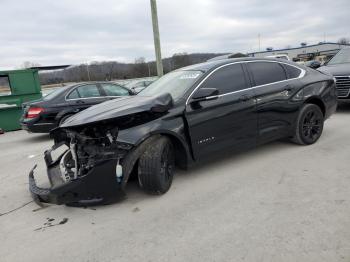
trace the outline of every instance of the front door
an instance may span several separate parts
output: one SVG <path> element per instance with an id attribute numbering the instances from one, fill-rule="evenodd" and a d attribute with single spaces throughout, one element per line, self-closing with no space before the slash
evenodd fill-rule
<path id="1" fill-rule="evenodd" d="M 198 102 L 190 98 L 186 107 L 186 119 L 189 127 L 189 131 L 194 155 L 196 159 L 200 159 L 209 156 L 213 153 L 231 149 L 238 150 L 255 146 L 257 133 L 257 127 L 256 104 L 253 91 L 248 85 L 247 76 L 240 63 L 236 63 L 227 65 L 215 70 L 207 78 L 203 83 L 201 83 L 199 88 L 216 88 L 220 93 L 210 100 L 206 100 Z"/>

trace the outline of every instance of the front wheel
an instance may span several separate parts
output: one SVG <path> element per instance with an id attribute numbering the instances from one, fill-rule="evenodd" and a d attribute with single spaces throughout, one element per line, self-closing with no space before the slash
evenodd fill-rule
<path id="1" fill-rule="evenodd" d="M 148 149 L 142 154 L 139 160 L 138 169 L 138 175 L 140 187 L 150 194 L 162 194 L 166 193 L 169 189 L 172 183 L 174 172 L 174 166 L 175 162 L 174 151 L 173 146 L 170 140 L 166 137 L 161 137 L 150 145 Z"/>
<path id="2" fill-rule="evenodd" d="M 319 106 L 312 104 L 305 104 L 301 109 L 297 120 L 295 134 L 292 141 L 298 144 L 305 145 L 309 145 L 315 143 L 320 137 L 322 133 L 324 124 L 324 116 Z"/>

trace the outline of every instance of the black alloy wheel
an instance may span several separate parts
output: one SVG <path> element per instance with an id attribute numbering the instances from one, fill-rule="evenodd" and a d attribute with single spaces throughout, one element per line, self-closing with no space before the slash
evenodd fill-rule
<path id="1" fill-rule="evenodd" d="M 175 160 L 174 148 L 169 138 L 165 137 L 161 137 L 153 143 L 141 156 L 139 160 L 138 167 L 138 172 L 139 184 L 143 190 L 151 194 L 163 194 L 167 192 L 171 186 L 174 174 Z"/>
<path id="2" fill-rule="evenodd" d="M 297 144 L 308 145 L 315 143 L 320 137 L 322 135 L 324 123 L 324 116 L 319 106 L 312 104 L 305 104 L 301 109 L 299 115 L 297 123 L 295 135 L 292 140 Z"/>

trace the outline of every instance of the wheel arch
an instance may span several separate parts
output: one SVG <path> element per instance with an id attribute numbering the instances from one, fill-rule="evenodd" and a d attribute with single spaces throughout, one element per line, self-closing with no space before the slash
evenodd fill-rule
<path id="1" fill-rule="evenodd" d="M 58 113 L 57 114 L 55 118 L 56 122 L 59 123 L 62 118 L 68 115 L 73 115 L 77 113 L 78 112 L 74 112 L 74 110 L 70 109 L 66 109 L 68 110 L 63 110 Z"/>
<path id="2" fill-rule="evenodd" d="M 177 134 L 173 132 L 169 131 L 163 131 L 159 130 L 161 131 L 153 132 L 151 133 L 139 141 L 136 146 L 138 146 L 145 141 L 155 136 L 164 136 L 170 139 L 171 142 L 174 147 L 175 159 L 176 165 L 180 167 L 181 168 L 185 169 L 188 167 L 189 163 L 191 160 L 191 155 L 188 146 L 186 146 L 186 142 Z"/>
<path id="3" fill-rule="evenodd" d="M 326 116 L 326 107 L 324 103 L 321 98 L 314 96 L 313 97 L 309 97 L 309 98 L 305 100 L 304 104 L 313 104 L 319 106 L 323 114 L 323 116 Z"/>
<path id="4" fill-rule="evenodd" d="M 188 165 L 188 161 L 189 153 L 182 141 L 176 136 L 172 134 L 167 133 L 159 134 L 170 139 L 171 142 L 174 148 L 175 158 L 175 164 L 180 167 L 185 169 Z"/>
<path id="5" fill-rule="evenodd" d="M 169 138 L 173 145 L 175 150 L 175 164 L 181 168 L 186 169 L 191 161 L 189 150 L 184 143 L 181 138 L 178 137 L 178 135 L 167 132 L 159 132 L 155 133 L 150 133 L 149 135 L 145 136 L 141 139 L 134 145 L 134 149 L 124 158 L 123 162 L 123 166 L 125 166 L 126 175 L 123 182 L 123 186 L 124 188 L 129 179 L 131 172 L 135 169 L 140 157 L 147 148 L 149 146 L 161 136 L 164 136 Z"/>

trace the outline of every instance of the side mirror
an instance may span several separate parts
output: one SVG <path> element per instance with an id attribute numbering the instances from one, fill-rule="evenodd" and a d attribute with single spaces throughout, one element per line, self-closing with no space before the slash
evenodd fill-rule
<path id="1" fill-rule="evenodd" d="M 192 97 L 192 98 L 194 101 L 198 101 L 207 100 L 216 99 L 219 94 L 219 91 L 215 88 L 200 88 L 200 89 L 196 91 L 196 92 Z"/>
<path id="2" fill-rule="evenodd" d="M 154 98 L 152 102 L 151 111 L 155 113 L 162 113 L 166 112 L 173 107 L 174 103 L 172 97 L 169 93 L 164 93 L 166 94 L 159 95 L 159 96 Z"/>
<path id="3" fill-rule="evenodd" d="M 129 94 L 129 95 L 134 96 L 132 95 L 137 95 L 137 93 L 135 89 L 136 88 L 132 88 L 128 90 Z"/>

